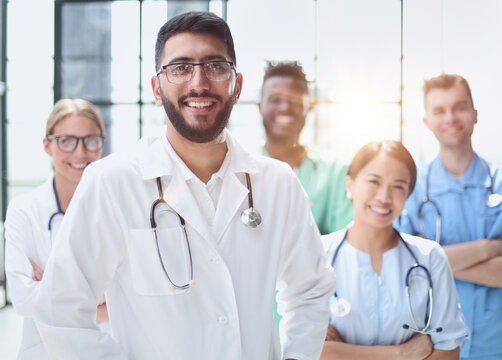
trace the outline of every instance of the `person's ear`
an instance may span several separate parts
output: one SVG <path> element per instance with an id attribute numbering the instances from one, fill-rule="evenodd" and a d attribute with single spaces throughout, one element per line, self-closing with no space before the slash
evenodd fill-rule
<path id="1" fill-rule="evenodd" d="M 234 104 L 237 104 L 239 98 L 242 90 L 243 78 L 242 74 L 241 73 L 237 73 L 236 76 L 234 92 L 235 100 Z"/>
<path id="2" fill-rule="evenodd" d="M 423 122 L 430 131 L 430 126 L 428 117 L 425 115 L 422 120 L 423 120 Z"/>
<path id="3" fill-rule="evenodd" d="M 153 93 L 155 100 L 155 102 L 157 106 L 161 106 L 163 105 L 162 100 L 160 93 L 161 89 L 160 84 L 160 80 L 158 76 L 152 76 L 151 79 L 151 84 Z"/>
<path id="4" fill-rule="evenodd" d="M 43 139 L 43 145 L 45 153 L 52 157 L 52 150 L 50 146 L 50 142 L 45 136 Z"/>

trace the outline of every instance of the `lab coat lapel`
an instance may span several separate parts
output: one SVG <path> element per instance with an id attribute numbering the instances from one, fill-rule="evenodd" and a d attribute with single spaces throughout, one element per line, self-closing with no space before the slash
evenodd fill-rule
<path id="1" fill-rule="evenodd" d="M 186 223 L 193 228 L 203 237 L 213 242 L 213 235 L 208 223 L 202 214 L 200 208 L 192 194 L 184 178 L 179 174 L 171 177 L 169 184 L 164 194 L 164 198 L 169 205 L 180 215 L 184 218 Z"/>
<path id="2" fill-rule="evenodd" d="M 154 179 L 161 176 L 164 193 L 164 198 L 171 208 L 185 219 L 186 223 L 203 237 L 212 240 L 213 236 L 209 226 L 202 214 L 197 203 L 190 190 L 186 182 L 188 178 L 175 164 L 174 160 L 169 154 L 172 149 L 165 136 L 151 138 L 145 138 L 140 141 L 140 159 L 139 164 L 144 179 Z"/>
<path id="3" fill-rule="evenodd" d="M 214 220 L 214 235 L 218 244 L 220 242 L 223 235 L 229 224 L 241 206 L 244 200 L 247 199 L 248 190 L 246 186 L 240 181 L 235 173 L 228 173 L 223 179 L 222 188 Z M 236 215 L 240 217 L 240 213 Z"/>

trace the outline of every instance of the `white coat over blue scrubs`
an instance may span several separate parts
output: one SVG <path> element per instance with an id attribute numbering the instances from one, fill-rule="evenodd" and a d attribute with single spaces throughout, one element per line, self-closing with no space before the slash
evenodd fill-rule
<path id="1" fill-rule="evenodd" d="M 128 154 L 115 154 L 94 162 L 87 167 L 66 214 L 57 239 L 58 244 L 48 262 L 35 312 L 38 328 L 53 359 L 176 360 L 275 360 L 281 357 L 273 318 L 274 296 L 278 287 L 278 304 L 284 315 L 281 327 L 283 357 L 304 360 L 319 359 L 329 319 L 328 299 L 334 288 L 334 272 L 327 266 L 318 231 L 311 214 L 308 198 L 290 167 L 276 160 L 253 156 L 242 149 L 226 130 L 225 134 L 228 147 L 226 171 L 221 176 L 222 186 L 212 225 L 206 220 L 188 185 L 195 177 L 173 150 L 165 136 L 144 140 Z M 150 225 L 150 207 L 158 197 L 156 177 L 162 177 L 164 197 L 173 209 L 184 218 L 193 261 L 194 286 L 184 290 L 173 289 L 162 269 Z M 181 283 L 187 280 L 185 269 L 189 263 L 185 252 L 179 250 L 185 242 L 177 215 L 172 215 L 159 229 L 159 242 L 170 275 Z M 96 329 L 91 314 L 103 290 L 107 289 L 107 303 L 113 339 Z M 256 229 L 245 226 L 240 220 L 241 212 L 249 207 L 245 173 L 250 173 L 255 209 L 261 213 L 263 221 Z"/>
<path id="2" fill-rule="evenodd" d="M 38 266 L 44 269 L 51 250 L 51 234 L 48 229 L 48 224 L 50 216 L 57 211 L 53 188 L 53 176 L 51 175 L 44 183 L 32 191 L 17 197 L 10 201 L 6 215 L 5 228 L 6 243 L 5 256 L 5 265 L 9 294 L 15 311 L 23 317 L 23 332 L 20 349 L 18 355 L 18 360 L 49 360 L 48 355 L 44 348 L 33 319 L 33 310 L 35 299 L 41 282 L 33 280 L 33 268 L 28 258 L 32 259 Z M 56 231 L 56 222 L 62 219 L 54 218 L 54 226 Z"/>
<path id="3" fill-rule="evenodd" d="M 405 342 L 416 334 L 412 331 L 403 329 L 402 324 L 413 324 L 409 311 L 405 288 L 405 279 L 408 269 L 416 262 L 401 241 L 394 247 L 383 254 L 382 268 L 380 274 L 373 271 L 370 255 L 355 248 L 348 241 L 344 241 L 335 259 L 334 266 L 337 281 L 336 288 L 338 297 L 347 300 L 351 306 L 350 312 L 344 318 L 330 314 L 330 323 L 337 331 L 345 342 L 357 345 L 397 345 Z M 436 244 L 427 240 L 405 234 L 400 234 L 422 266 L 426 266 L 432 276 L 433 290 L 433 307 L 430 328 L 442 327 L 443 331 L 429 335 L 435 349 L 450 350 L 463 345 L 468 337 L 468 331 L 459 308 L 453 277 L 443 250 Z M 424 274 L 417 271 L 413 276 L 420 277 L 415 283 L 418 287 L 410 287 L 413 309 L 419 326 L 423 328 L 426 309 L 428 284 Z M 335 250 L 345 236 L 347 229 L 343 229 L 331 234 L 323 236 L 323 243 L 327 251 L 327 258 L 330 265 Z M 331 296 L 330 305 L 335 297 Z"/>
<path id="4" fill-rule="evenodd" d="M 490 181 L 487 168 L 479 156 L 475 155 L 469 168 L 460 181 L 454 180 L 446 171 L 439 158 L 435 159 L 430 166 L 429 197 L 439 206 L 442 216 L 441 245 L 450 245 L 472 241 L 479 239 L 502 238 L 502 205 L 492 208 L 486 206 L 486 199 L 490 193 L 489 189 Z M 463 349 L 461 353 L 461 359 L 478 359 L 489 360 L 502 359 L 502 288 L 487 287 L 461 280 L 455 279 L 458 294 L 463 314 L 471 335 L 470 340 Z M 423 214 L 425 225 L 425 233 L 420 227 L 418 215 L 418 208 L 424 196 L 427 171 L 420 171 L 414 191 L 407 201 L 402 216 L 396 222 L 396 226 L 400 231 L 417 234 L 423 234 L 426 238 L 434 239 L 436 227 L 436 213 L 429 203 L 424 208 Z M 491 166 L 491 175 L 493 179 L 493 186 L 496 193 L 502 194 L 502 180 L 500 169 Z"/>
<path id="5" fill-rule="evenodd" d="M 62 220 L 63 215 L 59 214 L 52 219 L 52 231 L 47 230 L 51 215 L 57 212 L 57 206 L 53 188 L 53 175 L 50 175 L 46 181 L 32 191 L 17 197 L 10 201 L 6 215 L 5 228 L 6 243 L 5 258 L 5 266 L 10 298 L 16 313 L 23 317 L 23 331 L 20 349 L 18 355 L 18 360 L 48 360 L 49 358 L 36 327 L 33 317 L 33 311 L 35 300 L 42 282 L 33 280 L 33 267 L 29 261 L 30 257 L 40 268 L 44 269 L 48 260 L 50 253 Z M 108 321 L 98 324 L 103 331 L 108 331 Z"/>

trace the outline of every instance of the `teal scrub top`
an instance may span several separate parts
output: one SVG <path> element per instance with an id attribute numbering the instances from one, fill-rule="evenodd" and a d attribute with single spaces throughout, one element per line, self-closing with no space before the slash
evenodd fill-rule
<path id="1" fill-rule="evenodd" d="M 407 201 L 405 209 L 395 225 L 398 230 L 410 234 L 423 234 L 426 238 L 435 239 L 437 211 L 429 204 L 423 206 L 423 216 L 425 229 L 421 228 L 418 212 L 418 208 L 424 199 L 427 174 L 429 172 L 429 198 L 437 204 L 442 216 L 440 239 L 440 245 L 448 245 L 484 239 L 502 238 L 502 204 L 495 207 L 488 207 L 485 202 L 490 192 L 490 183 L 492 183 L 494 193 L 502 194 L 502 175 L 499 168 L 490 166 L 479 157 L 475 155 L 467 171 L 459 182 L 450 176 L 439 159 L 435 159 L 425 171 L 420 171 L 415 189 Z M 461 280 L 455 279 L 456 286 L 464 318 L 472 337 L 461 351 L 461 359 L 481 359 L 485 360 L 502 359 L 502 288 L 488 287 Z"/>
<path id="2" fill-rule="evenodd" d="M 352 202 L 346 197 L 345 184 L 345 177 L 347 173 L 348 166 L 332 161 L 326 161 L 316 154 L 312 153 L 308 153 L 308 155 L 303 161 L 298 169 L 297 176 L 308 196 L 310 200 L 312 213 L 321 234 L 323 235 L 331 233 L 343 228 L 353 219 L 353 211 Z M 262 146 L 261 151 L 263 155 L 269 156 Z"/>

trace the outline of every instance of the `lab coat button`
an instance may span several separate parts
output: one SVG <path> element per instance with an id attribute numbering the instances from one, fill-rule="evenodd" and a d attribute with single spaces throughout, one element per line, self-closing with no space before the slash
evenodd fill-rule
<path id="1" fill-rule="evenodd" d="M 226 324 L 228 322 L 228 318 L 226 316 L 222 315 L 221 314 L 218 318 L 218 323 L 222 324 Z"/>
<path id="2" fill-rule="evenodd" d="M 220 264 L 221 262 L 221 258 L 218 256 L 214 256 L 209 260 L 214 264 Z"/>

